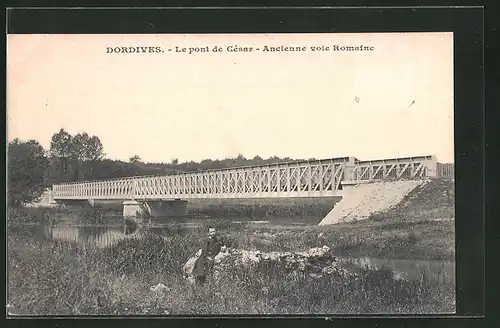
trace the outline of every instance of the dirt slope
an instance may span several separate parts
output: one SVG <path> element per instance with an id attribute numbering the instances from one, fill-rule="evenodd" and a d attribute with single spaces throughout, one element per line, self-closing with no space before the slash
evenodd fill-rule
<path id="1" fill-rule="evenodd" d="M 321 221 L 319 225 L 325 225 L 348 222 L 366 219 L 374 213 L 386 210 L 402 201 L 404 197 L 417 187 L 425 183 L 423 180 L 399 180 L 401 181 L 381 182 L 376 182 L 352 186 L 345 189 L 343 198 L 335 206 L 325 218 Z"/>

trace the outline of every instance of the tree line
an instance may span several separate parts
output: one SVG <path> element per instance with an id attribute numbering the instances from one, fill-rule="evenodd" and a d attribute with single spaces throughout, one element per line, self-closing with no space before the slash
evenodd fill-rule
<path id="1" fill-rule="evenodd" d="M 206 159 L 199 162 L 190 161 L 181 163 L 176 159 L 172 159 L 170 163 L 144 163 L 138 155 L 131 156 L 128 162 L 105 158 L 104 147 L 98 136 L 91 136 L 86 133 L 80 133 L 73 136 L 63 129 L 52 136 L 48 151 L 37 140 L 22 141 L 18 139 L 9 142 L 7 154 L 8 160 L 7 176 L 8 184 L 8 205 L 16 207 L 21 206 L 39 199 L 45 190 L 54 184 L 67 182 L 116 178 L 132 176 L 155 175 L 166 175 L 187 172 L 253 165 L 261 165 L 292 161 L 290 157 L 280 158 L 275 156 L 265 159 L 258 156 L 248 159 L 241 154 L 236 157 L 217 160 Z"/>

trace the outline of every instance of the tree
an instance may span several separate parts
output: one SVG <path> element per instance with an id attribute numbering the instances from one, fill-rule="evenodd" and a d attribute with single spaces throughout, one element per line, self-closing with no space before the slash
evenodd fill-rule
<path id="1" fill-rule="evenodd" d="M 72 151 L 72 143 L 73 139 L 71 135 L 62 128 L 58 133 L 54 134 L 51 139 L 50 152 L 51 156 L 58 158 L 70 158 Z"/>
<path id="2" fill-rule="evenodd" d="M 90 138 L 87 133 L 81 133 L 83 134 L 78 134 L 73 137 L 72 140 L 72 150 L 70 156 L 71 154 L 72 159 L 81 161 L 85 161 L 87 159 L 88 153 L 88 143 Z"/>
<path id="3" fill-rule="evenodd" d="M 171 164 L 174 165 L 178 165 L 179 162 L 177 158 L 175 158 L 171 160 Z"/>
<path id="4" fill-rule="evenodd" d="M 86 180 L 94 178 L 94 172 L 96 169 L 96 165 L 104 156 L 102 143 L 97 136 L 90 137 L 86 132 L 80 133 L 74 136 L 72 140 L 72 153 L 71 155 L 75 171 L 74 179 L 79 180 Z"/>
<path id="5" fill-rule="evenodd" d="M 263 158 L 259 157 L 261 156 L 256 155 L 256 157 L 255 155 L 251 161 L 251 164 L 254 165 L 258 165 L 263 163 L 264 162 Z"/>
<path id="6" fill-rule="evenodd" d="M 50 150 L 51 161 L 50 178 L 52 182 L 60 182 L 93 179 L 96 175 L 97 165 L 104 156 L 103 150 L 103 146 L 100 140 L 97 136 L 89 136 L 86 132 L 77 134 L 73 137 L 62 128 L 60 131 L 52 136 Z"/>
<path id="7" fill-rule="evenodd" d="M 59 162 L 59 167 L 61 171 L 59 174 L 59 178 L 65 176 L 68 170 L 69 166 L 69 159 L 71 158 L 73 145 L 72 142 L 72 136 L 62 128 L 58 133 L 54 134 L 51 139 L 50 149 L 49 152 L 51 157 Z"/>
<path id="8" fill-rule="evenodd" d="M 137 155 L 132 156 L 129 160 L 130 162 L 131 163 L 140 163 L 142 162 L 141 158 Z"/>
<path id="9" fill-rule="evenodd" d="M 80 161 L 93 161 L 100 160 L 104 156 L 102 143 L 98 137 L 94 136 L 90 137 L 86 132 L 79 134 L 75 135 L 72 139 L 71 157 Z"/>
<path id="10" fill-rule="evenodd" d="M 86 175 L 86 164 L 85 162 L 87 158 L 88 148 L 88 143 L 90 138 L 87 133 L 79 133 L 72 138 L 72 145 L 70 154 L 72 169 L 73 167 L 73 176 L 72 180 L 85 180 Z"/>
<path id="11" fill-rule="evenodd" d="M 8 202 L 10 206 L 18 207 L 37 200 L 41 197 L 46 187 L 45 174 L 48 168 L 49 162 L 42 146 L 36 140 L 30 140 L 24 143 L 17 138 L 9 143 L 7 155 L 8 159 Z"/>
<path id="12" fill-rule="evenodd" d="M 97 161 L 102 159 L 105 155 L 103 151 L 103 145 L 99 138 L 96 136 L 92 136 L 87 142 L 85 156 L 86 160 L 93 161 Z"/>

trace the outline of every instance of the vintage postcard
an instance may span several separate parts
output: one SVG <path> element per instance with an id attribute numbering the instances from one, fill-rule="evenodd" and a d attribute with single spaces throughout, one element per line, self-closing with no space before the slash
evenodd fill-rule
<path id="1" fill-rule="evenodd" d="M 453 33 L 305 34 L 7 35 L 8 221 L 8 315 L 159 315 L 166 316 L 276 314 L 455 314 L 455 238 Z"/>

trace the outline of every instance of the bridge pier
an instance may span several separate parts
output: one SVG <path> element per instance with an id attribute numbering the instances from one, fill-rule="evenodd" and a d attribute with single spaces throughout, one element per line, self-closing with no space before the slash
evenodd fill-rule
<path id="1" fill-rule="evenodd" d="M 141 203 L 138 202 L 134 200 L 128 200 L 123 202 L 123 214 L 124 218 L 135 218 L 141 214 L 142 212 L 143 214 L 143 208 L 141 207 Z"/>
<path id="2" fill-rule="evenodd" d="M 134 218 L 141 215 L 145 214 L 155 218 L 178 217 L 187 215 L 187 200 L 164 200 L 142 201 L 129 200 L 123 202 L 123 216 L 126 218 Z"/>
<path id="3" fill-rule="evenodd" d="M 356 168 L 355 159 L 352 157 L 350 157 L 348 161 L 345 163 L 343 173 L 344 175 L 343 180 L 346 181 L 350 181 L 355 180 L 355 176 Z"/>

